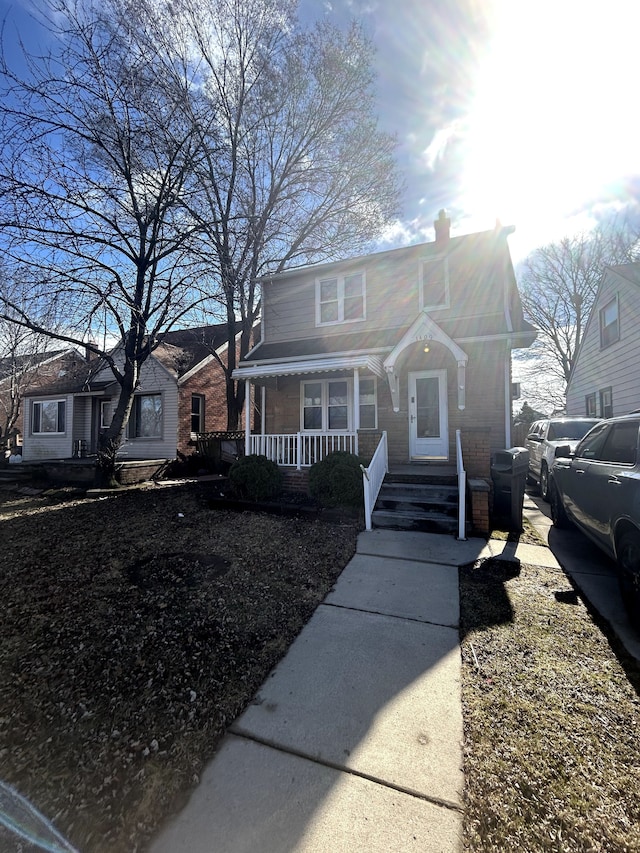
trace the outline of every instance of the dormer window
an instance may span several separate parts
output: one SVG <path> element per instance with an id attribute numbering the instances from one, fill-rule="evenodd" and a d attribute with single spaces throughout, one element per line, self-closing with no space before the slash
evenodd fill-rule
<path id="1" fill-rule="evenodd" d="M 439 257 L 421 261 L 420 270 L 420 308 L 426 310 L 448 308 L 450 304 L 449 281 L 449 266 L 447 257 Z"/>
<path id="2" fill-rule="evenodd" d="M 316 325 L 331 325 L 363 320 L 365 316 L 365 276 L 363 272 L 359 272 L 348 275 L 320 279 L 316 280 Z"/>

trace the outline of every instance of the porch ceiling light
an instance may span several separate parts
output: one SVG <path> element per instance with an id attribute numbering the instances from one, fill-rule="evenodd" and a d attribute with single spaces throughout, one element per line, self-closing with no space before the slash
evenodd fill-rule
<path id="1" fill-rule="evenodd" d="M 429 353 L 430 349 L 429 345 L 427 344 L 425 344 L 423 349 L 424 353 Z"/>

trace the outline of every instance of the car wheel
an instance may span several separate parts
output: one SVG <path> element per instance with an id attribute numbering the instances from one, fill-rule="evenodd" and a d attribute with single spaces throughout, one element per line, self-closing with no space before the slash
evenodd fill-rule
<path id="1" fill-rule="evenodd" d="M 549 497 L 551 508 L 551 515 L 554 526 L 559 529 L 567 529 L 570 525 L 570 521 L 565 511 L 557 485 L 552 480 L 549 485 Z"/>
<path id="2" fill-rule="evenodd" d="M 540 475 L 540 492 L 542 499 L 548 502 L 549 500 L 549 475 L 548 468 L 546 463 L 542 463 Z"/>
<path id="3" fill-rule="evenodd" d="M 621 594 L 630 618 L 635 627 L 640 630 L 640 531 L 629 531 L 622 536 L 617 548 L 618 575 Z"/>

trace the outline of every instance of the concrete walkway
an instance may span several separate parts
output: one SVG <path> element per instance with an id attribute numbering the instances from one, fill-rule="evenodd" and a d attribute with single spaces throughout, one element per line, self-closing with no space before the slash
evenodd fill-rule
<path id="1" fill-rule="evenodd" d="M 227 733 L 185 809 L 164 829 L 150 849 L 155 853 L 265 853 L 339 851 L 450 853 L 461 850 L 463 777 L 462 766 L 461 664 L 458 629 L 459 615 L 458 567 L 490 555 L 485 540 L 456 541 L 453 537 L 421 533 L 376 530 L 359 535 L 357 552 L 329 594 L 249 706 Z"/>

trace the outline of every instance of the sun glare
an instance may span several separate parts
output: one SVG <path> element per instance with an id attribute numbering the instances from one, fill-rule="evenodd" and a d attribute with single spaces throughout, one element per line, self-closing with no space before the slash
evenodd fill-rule
<path id="1" fill-rule="evenodd" d="M 626 176 L 640 171 L 640 128 L 635 109 L 637 51 L 635 45 L 640 23 L 640 3 L 618 0 L 603 3 L 592 0 L 496 0 L 495 35 L 478 79 L 473 111 L 469 118 L 464 175 L 464 206 L 473 218 L 488 221 L 497 218 L 512 225 L 533 244 L 558 236 L 553 232 Z"/>

